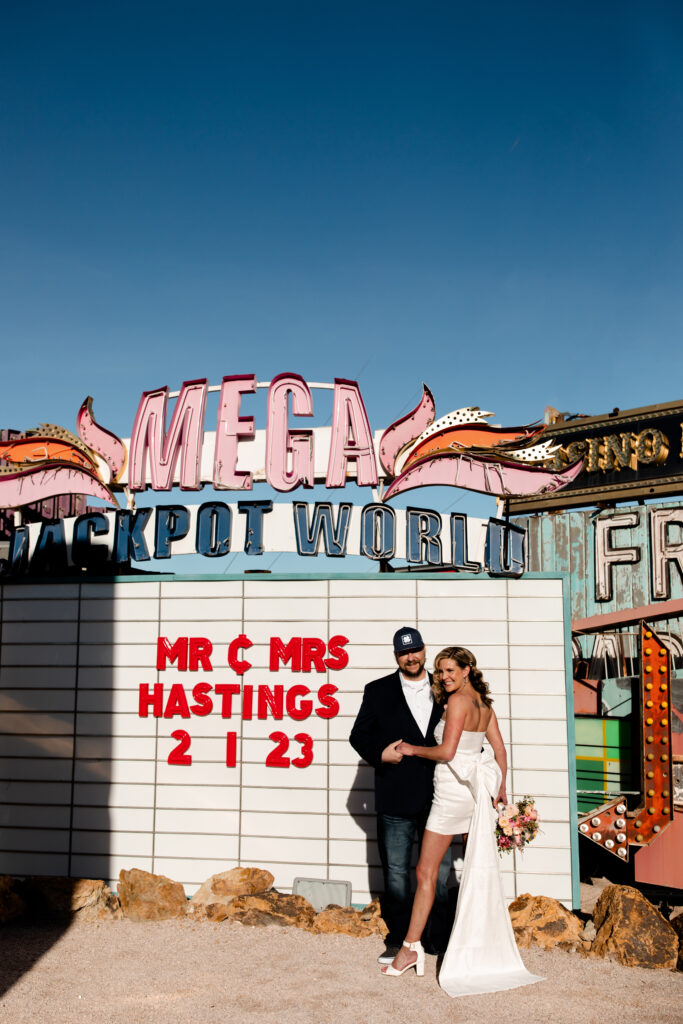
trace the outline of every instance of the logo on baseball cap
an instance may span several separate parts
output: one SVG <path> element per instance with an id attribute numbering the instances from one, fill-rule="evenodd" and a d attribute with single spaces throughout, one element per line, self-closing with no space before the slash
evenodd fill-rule
<path id="1" fill-rule="evenodd" d="M 401 654 L 409 651 L 422 649 L 424 646 L 424 642 L 418 630 L 414 628 L 405 626 L 399 629 L 395 634 L 393 638 L 393 649 L 396 654 Z"/>

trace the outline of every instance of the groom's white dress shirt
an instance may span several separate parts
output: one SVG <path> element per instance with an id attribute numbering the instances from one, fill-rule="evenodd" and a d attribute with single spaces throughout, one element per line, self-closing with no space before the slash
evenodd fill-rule
<path id="1" fill-rule="evenodd" d="M 410 711 L 424 736 L 426 735 L 433 707 L 433 696 L 428 675 L 425 673 L 424 679 L 418 680 L 409 679 L 399 672 L 403 692 Z"/>

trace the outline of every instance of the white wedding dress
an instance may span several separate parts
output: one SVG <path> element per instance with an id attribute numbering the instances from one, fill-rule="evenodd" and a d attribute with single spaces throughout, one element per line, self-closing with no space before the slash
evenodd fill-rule
<path id="1" fill-rule="evenodd" d="M 515 988 L 545 980 L 527 971 L 518 950 L 504 897 L 495 835 L 496 813 L 492 805 L 500 786 L 501 772 L 490 750 L 481 751 L 485 733 L 463 731 L 453 760 L 435 767 L 434 798 L 426 828 L 431 831 L 448 835 L 469 832 L 457 904 L 456 917 L 439 975 L 439 984 L 451 996 L 477 995 Z M 436 743 L 442 743 L 444 725 L 442 720 L 435 728 Z"/>

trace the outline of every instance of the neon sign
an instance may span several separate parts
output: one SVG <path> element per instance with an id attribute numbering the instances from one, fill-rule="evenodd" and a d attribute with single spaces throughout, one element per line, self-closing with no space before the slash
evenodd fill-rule
<path id="1" fill-rule="evenodd" d="M 539 438 L 545 428 L 535 425 L 502 429 L 487 422 L 493 414 L 471 406 L 458 409 L 437 420 L 433 395 L 425 385 L 419 406 L 384 430 L 373 433 L 358 382 L 337 377 L 333 384 L 309 384 L 298 374 L 282 373 L 264 385 L 252 374 L 225 376 L 219 386 L 210 387 L 206 379 L 184 382 L 179 392 L 172 394 L 166 386 L 142 394 L 129 441 L 124 441 L 95 422 L 90 397 L 83 403 L 77 418 L 78 435 L 48 423 L 2 446 L 0 456 L 0 507 L 13 508 L 67 492 L 91 495 L 117 506 L 116 492 L 126 492 L 132 506 L 135 494 L 147 490 L 170 491 L 175 485 L 184 491 L 198 491 L 208 484 L 218 491 L 249 491 L 259 481 L 282 493 L 323 483 L 329 489 L 342 489 L 349 480 L 377 490 L 376 498 L 381 503 L 409 490 L 434 485 L 458 487 L 502 497 L 545 494 L 562 489 L 574 480 L 583 467 L 580 460 L 560 469 L 552 467 L 558 446 Z M 298 421 L 312 417 L 314 388 L 334 391 L 331 427 L 300 426 Z M 253 416 L 242 415 L 242 398 L 268 387 L 266 428 L 257 431 Z M 219 391 L 216 431 L 205 431 L 207 398 L 210 391 Z M 176 399 L 169 421 L 169 402 Z"/>
<path id="2" fill-rule="evenodd" d="M 292 551 L 303 557 L 359 555 L 377 562 L 400 558 L 410 563 L 478 573 L 483 568 L 492 575 L 521 576 L 525 565 L 525 530 L 497 519 L 477 520 L 456 512 L 446 516 L 427 508 L 396 509 L 377 502 L 360 507 L 344 501 L 335 506 L 328 502 L 276 504 L 270 501 L 246 500 L 230 505 L 217 500 L 189 506 L 178 504 L 112 511 L 93 511 L 77 517 L 15 527 L 7 563 L 11 574 L 37 573 L 64 574 L 76 567 L 88 568 L 149 562 L 153 558 L 163 560 L 179 554 L 193 554 L 216 559 L 238 550 L 251 557 L 270 552 Z"/>

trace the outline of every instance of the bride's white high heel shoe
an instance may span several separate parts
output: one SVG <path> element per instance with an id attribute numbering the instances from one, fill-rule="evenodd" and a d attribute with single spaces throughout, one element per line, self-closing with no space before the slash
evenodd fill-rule
<path id="1" fill-rule="evenodd" d="M 417 959 L 399 970 L 390 965 L 381 972 L 386 976 L 398 977 L 410 969 L 414 967 L 418 977 L 424 976 L 425 962 L 425 953 L 420 940 L 411 943 L 404 941 L 402 945 L 409 950 L 417 953 Z"/>

